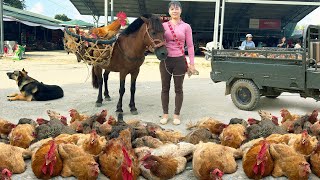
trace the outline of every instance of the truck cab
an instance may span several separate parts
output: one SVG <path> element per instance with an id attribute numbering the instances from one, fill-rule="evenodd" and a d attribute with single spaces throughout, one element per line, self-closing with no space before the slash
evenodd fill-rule
<path id="1" fill-rule="evenodd" d="M 320 26 L 309 26 L 304 30 L 303 39 L 303 45 L 301 49 L 273 48 L 258 48 L 242 50 L 213 50 L 212 53 L 211 65 L 212 69 L 211 74 L 211 78 L 215 83 L 222 82 L 226 82 L 226 95 L 231 94 L 232 101 L 239 109 L 246 110 L 253 110 L 259 103 L 260 97 L 265 96 L 269 98 L 277 98 L 282 92 L 299 93 L 301 97 L 305 98 L 309 97 L 320 100 L 320 70 L 317 65 L 320 60 Z"/>

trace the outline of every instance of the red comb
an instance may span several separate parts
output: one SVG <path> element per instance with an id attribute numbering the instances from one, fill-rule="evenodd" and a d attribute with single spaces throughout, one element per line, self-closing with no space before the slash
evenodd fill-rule
<path id="1" fill-rule="evenodd" d="M 122 19 L 123 19 L 123 20 L 127 18 L 127 17 L 126 13 L 125 13 L 121 11 L 116 15 L 118 17 L 116 18 Z"/>

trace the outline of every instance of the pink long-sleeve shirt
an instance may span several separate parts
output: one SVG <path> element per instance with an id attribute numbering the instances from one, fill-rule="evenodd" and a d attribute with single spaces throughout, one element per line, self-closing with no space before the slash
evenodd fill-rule
<path id="1" fill-rule="evenodd" d="M 176 25 L 175 26 L 172 22 L 171 24 L 172 28 L 173 28 L 178 40 L 181 44 L 182 47 L 184 47 L 186 42 L 186 44 L 188 48 L 188 54 L 190 62 L 190 64 L 194 64 L 194 48 L 192 34 L 192 30 L 190 25 L 180 20 L 180 22 Z M 166 41 L 166 47 L 168 52 L 168 56 L 171 57 L 177 57 L 184 56 L 184 55 L 179 47 L 175 41 L 168 25 L 169 22 L 162 23 L 165 30 L 164 36 Z"/>

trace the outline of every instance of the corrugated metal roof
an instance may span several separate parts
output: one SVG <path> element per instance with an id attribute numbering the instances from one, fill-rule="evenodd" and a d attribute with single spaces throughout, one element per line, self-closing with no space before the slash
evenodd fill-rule
<path id="1" fill-rule="evenodd" d="M 23 21 L 27 21 L 40 24 L 54 26 L 60 26 L 59 24 L 64 22 L 53 18 L 38 14 L 28 11 L 15 8 L 9 6 L 3 5 L 3 13 L 5 16 L 9 16 Z"/>
<path id="2" fill-rule="evenodd" d="M 231 3 L 226 3 L 225 20 L 224 28 L 226 32 L 233 31 L 249 30 L 249 19 L 279 19 L 282 23 L 282 28 L 292 31 L 296 24 L 298 22 L 308 14 L 318 7 L 314 6 L 279 5 Z M 191 25 L 194 31 L 213 31 L 215 7 L 215 2 L 190 2 L 180 1 L 183 9 L 182 14 L 182 18 Z M 168 1 L 164 0 L 114 0 L 114 14 L 120 11 L 124 11 L 130 17 L 137 17 L 144 13 L 165 14 L 168 12 L 167 7 Z M 104 0 L 70 0 L 82 15 L 91 15 L 104 16 Z M 109 4 L 109 16 L 110 14 L 111 8 Z M 298 0 L 290 0 L 293 1 L 300 1 Z"/>

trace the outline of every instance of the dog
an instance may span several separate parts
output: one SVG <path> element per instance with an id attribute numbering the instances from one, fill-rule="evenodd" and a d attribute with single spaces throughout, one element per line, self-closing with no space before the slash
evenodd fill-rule
<path id="1" fill-rule="evenodd" d="M 25 101 L 45 101 L 57 99 L 62 98 L 64 95 L 62 88 L 56 85 L 47 85 L 32 78 L 32 77 L 28 76 L 28 72 L 23 69 L 21 70 L 23 71 L 18 71 L 8 72 L 7 74 L 8 78 L 16 81 L 20 91 L 20 93 L 17 93 L 7 96 L 9 101 L 14 101 L 18 100 Z"/>

